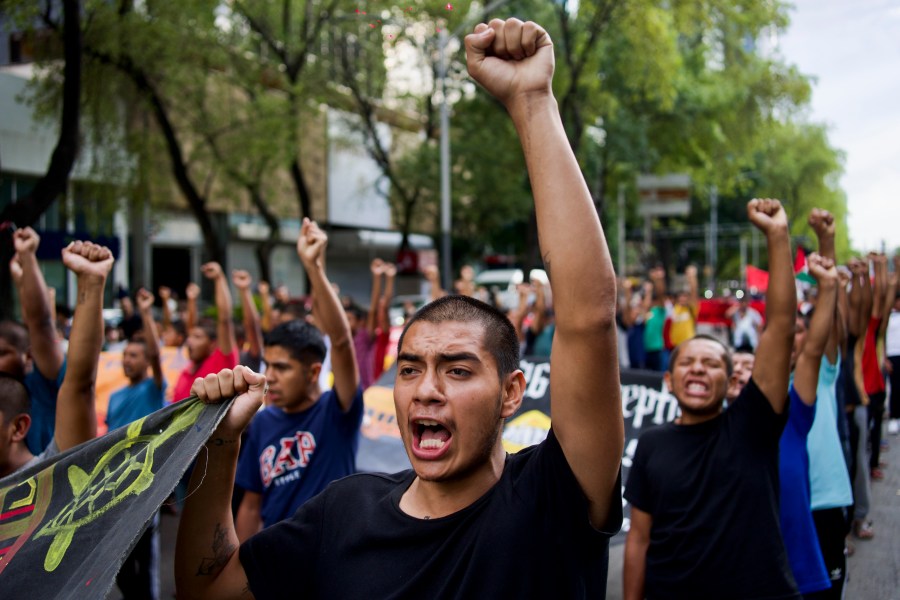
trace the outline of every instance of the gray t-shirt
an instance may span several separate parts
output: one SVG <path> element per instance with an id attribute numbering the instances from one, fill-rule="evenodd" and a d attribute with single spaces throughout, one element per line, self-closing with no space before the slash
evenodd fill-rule
<path id="1" fill-rule="evenodd" d="M 24 470 L 44 460 L 58 455 L 60 452 L 54 436 L 41 454 L 36 455 L 18 470 Z"/>

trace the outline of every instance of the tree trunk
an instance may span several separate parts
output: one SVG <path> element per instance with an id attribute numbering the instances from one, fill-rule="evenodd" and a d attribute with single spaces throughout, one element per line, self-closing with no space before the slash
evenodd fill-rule
<path id="1" fill-rule="evenodd" d="M 252 202 L 259 212 L 267 224 L 269 231 L 267 239 L 257 244 L 255 251 L 260 273 L 260 279 L 271 283 L 270 259 L 272 252 L 280 239 L 280 232 L 278 220 L 274 213 L 270 210 L 261 193 L 258 186 L 247 186 Z"/>
<path id="2" fill-rule="evenodd" d="M 33 225 L 38 219 L 60 195 L 64 194 L 67 187 L 71 170 L 77 156 L 79 144 L 79 120 L 80 106 L 82 39 L 80 27 L 80 0 L 64 0 L 64 29 L 63 36 L 65 61 L 64 72 L 62 116 L 59 137 L 53 152 L 47 172 L 37 183 L 31 192 L 21 199 L 7 206 L 0 215 L 0 222 L 13 221 L 20 227 Z"/>
<path id="3" fill-rule="evenodd" d="M 33 225 L 58 197 L 65 193 L 72 167 L 77 156 L 79 144 L 79 126 L 81 81 L 82 37 L 80 26 L 80 0 L 63 0 L 64 28 L 63 37 L 65 62 L 64 72 L 62 113 L 59 136 L 46 173 L 37 183 L 30 193 L 21 199 L 6 206 L 0 215 L 0 222 L 10 221 L 21 227 Z M 0 313 L 0 320 L 13 317 L 12 281 L 7 266 L 13 255 L 12 244 L 2 243 L 0 247 Z"/>

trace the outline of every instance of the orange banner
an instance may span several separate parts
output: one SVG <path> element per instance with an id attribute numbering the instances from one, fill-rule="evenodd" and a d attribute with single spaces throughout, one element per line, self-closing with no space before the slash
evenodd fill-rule
<path id="1" fill-rule="evenodd" d="M 106 416 L 110 395 L 114 392 L 130 384 L 122 369 L 122 350 L 117 351 L 103 352 L 100 355 L 96 385 L 96 406 L 98 426 L 98 436 L 107 433 Z M 166 401 L 171 402 L 174 385 L 182 371 L 189 361 L 184 350 L 180 347 L 162 347 L 161 352 L 161 362 L 164 378 L 168 384 L 166 391 Z"/>

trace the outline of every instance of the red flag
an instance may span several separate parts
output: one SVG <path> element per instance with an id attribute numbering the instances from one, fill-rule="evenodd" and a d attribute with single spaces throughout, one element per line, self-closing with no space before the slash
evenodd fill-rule
<path id="1" fill-rule="evenodd" d="M 807 268 L 806 253 L 802 246 L 798 246 L 795 258 L 794 265 L 794 271 L 796 275 L 802 272 L 806 272 Z"/>
<path id="2" fill-rule="evenodd" d="M 769 280 L 769 276 L 768 272 L 751 265 L 746 266 L 746 274 L 747 286 L 750 290 L 754 290 L 759 293 L 765 293 L 767 290 Z"/>

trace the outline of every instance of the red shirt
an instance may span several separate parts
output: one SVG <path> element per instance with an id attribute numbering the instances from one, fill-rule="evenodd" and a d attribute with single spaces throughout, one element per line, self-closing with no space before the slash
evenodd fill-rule
<path id="1" fill-rule="evenodd" d="M 239 363 L 239 354 L 236 348 L 228 355 L 223 354 L 217 347 L 210 356 L 203 360 L 200 364 L 192 363 L 185 368 L 181 373 L 173 391 L 173 403 L 185 399 L 190 396 L 190 390 L 195 379 L 213 373 L 217 373 L 224 369 L 233 369 Z"/>
<path id="2" fill-rule="evenodd" d="M 868 326 L 865 339 L 861 366 L 863 374 L 865 392 L 869 395 L 886 391 L 884 376 L 882 374 L 876 348 L 876 337 L 881 323 L 881 319 L 871 316 Z"/>

